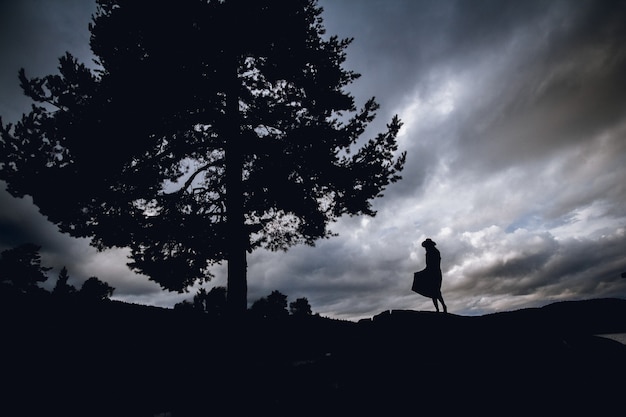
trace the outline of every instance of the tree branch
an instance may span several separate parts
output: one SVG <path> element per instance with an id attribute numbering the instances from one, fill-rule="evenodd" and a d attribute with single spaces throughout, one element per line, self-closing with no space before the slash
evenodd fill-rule
<path id="1" fill-rule="evenodd" d="M 178 190 L 174 192 L 163 194 L 166 196 L 173 196 L 178 195 L 182 193 L 191 186 L 191 185 L 195 179 L 201 172 L 206 171 L 209 167 L 210 169 L 211 164 L 209 163 L 204 165 L 196 170 L 185 182 L 183 186 Z"/>

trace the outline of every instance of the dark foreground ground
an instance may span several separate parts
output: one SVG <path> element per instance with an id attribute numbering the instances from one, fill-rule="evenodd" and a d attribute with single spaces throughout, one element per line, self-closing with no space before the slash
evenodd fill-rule
<path id="1" fill-rule="evenodd" d="M 0 307 L 2 330 L 0 416 L 355 416 L 455 415 L 623 415 L 626 411 L 626 346 L 595 334 L 626 332 L 626 300 L 602 299 L 552 304 L 544 307 L 473 317 L 412 311 L 385 312 L 358 323 L 312 317 L 274 322 L 251 320 L 236 326 L 197 314 L 114 302 L 87 305 L 78 303 L 61 304 L 48 300 L 28 300 L 4 301 Z"/>

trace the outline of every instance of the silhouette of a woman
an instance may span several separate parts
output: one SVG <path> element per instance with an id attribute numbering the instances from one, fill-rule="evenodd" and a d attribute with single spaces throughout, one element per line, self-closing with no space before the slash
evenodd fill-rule
<path id="1" fill-rule="evenodd" d="M 440 264 L 441 258 L 439 250 L 435 246 L 437 244 L 428 237 L 422 244 L 426 251 L 426 265 L 425 269 L 414 273 L 413 284 L 411 290 L 419 294 L 432 299 L 437 312 L 439 312 L 438 300 L 442 305 L 444 313 L 447 313 L 447 307 L 443 299 L 441 291 L 442 275 Z"/>

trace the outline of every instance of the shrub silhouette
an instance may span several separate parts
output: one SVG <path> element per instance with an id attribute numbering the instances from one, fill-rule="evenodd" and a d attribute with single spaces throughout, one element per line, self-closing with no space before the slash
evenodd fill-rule
<path id="1" fill-rule="evenodd" d="M 283 318 L 289 315 L 287 308 L 287 296 L 275 289 L 271 294 L 254 302 L 250 309 L 253 316 L 261 318 L 270 319 L 274 320 Z"/>
<path id="2" fill-rule="evenodd" d="M 312 310 L 307 298 L 303 297 L 304 298 L 299 298 L 289 304 L 290 312 L 293 316 L 298 317 L 304 317 L 312 315 Z"/>
<path id="3" fill-rule="evenodd" d="M 113 295 L 115 288 L 102 281 L 96 277 L 89 277 L 83 284 L 79 292 L 80 296 L 88 300 L 100 301 L 107 300 Z"/>
<path id="4" fill-rule="evenodd" d="M 181 311 L 193 311 L 203 313 L 212 318 L 220 318 L 225 316 L 226 312 L 226 287 L 214 287 L 208 292 L 203 288 L 199 289 L 191 301 L 185 300 L 175 305 L 174 309 Z"/>

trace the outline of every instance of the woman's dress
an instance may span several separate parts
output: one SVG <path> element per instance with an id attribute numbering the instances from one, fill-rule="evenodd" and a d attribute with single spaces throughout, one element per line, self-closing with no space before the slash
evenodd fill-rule
<path id="1" fill-rule="evenodd" d="M 414 273 L 413 283 L 411 289 L 415 292 L 429 298 L 436 298 L 441 294 L 442 275 L 440 267 L 440 255 L 438 249 L 432 248 L 426 252 L 426 269 Z"/>

